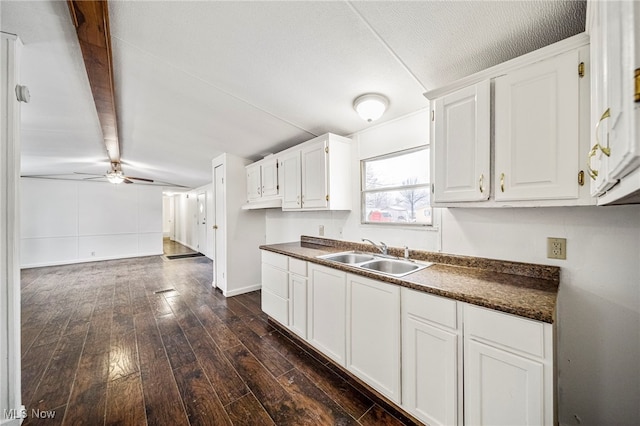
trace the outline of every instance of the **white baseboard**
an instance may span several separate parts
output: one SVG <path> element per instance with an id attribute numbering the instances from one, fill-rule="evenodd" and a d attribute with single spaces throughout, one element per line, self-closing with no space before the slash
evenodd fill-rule
<path id="1" fill-rule="evenodd" d="M 257 284 L 241 288 L 223 292 L 224 297 L 231 297 L 261 289 L 261 283 Z"/>
<path id="2" fill-rule="evenodd" d="M 81 259 L 64 260 L 62 261 L 46 262 L 31 264 L 21 265 L 21 269 L 35 268 L 39 267 L 54 266 L 58 266 L 82 263 L 86 263 L 100 261 L 112 260 L 127 259 L 132 258 L 154 256 L 163 255 L 163 252 L 151 252 L 149 253 L 141 253 L 133 255 L 117 256 L 96 257 Z"/>

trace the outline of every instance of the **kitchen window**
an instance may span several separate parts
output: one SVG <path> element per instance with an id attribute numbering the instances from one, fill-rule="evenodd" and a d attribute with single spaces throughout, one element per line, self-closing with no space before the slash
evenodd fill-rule
<path id="1" fill-rule="evenodd" d="M 432 226 L 432 209 L 430 205 L 429 151 L 428 146 L 407 150 L 367 159 L 361 161 L 361 222 L 368 224 L 413 225 Z"/>

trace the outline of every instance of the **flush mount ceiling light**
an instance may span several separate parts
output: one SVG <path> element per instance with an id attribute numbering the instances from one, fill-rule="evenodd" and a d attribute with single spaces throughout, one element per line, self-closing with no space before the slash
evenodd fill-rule
<path id="1" fill-rule="evenodd" d="M 389 100 L 383 95 L 370 93 L 372 94 L 365 94 L 358 97 L 354 100 L 353 107 L 357 111 L 361 118 L 369 122 L 379 119 L 384 113 L 389 104 Z"/>

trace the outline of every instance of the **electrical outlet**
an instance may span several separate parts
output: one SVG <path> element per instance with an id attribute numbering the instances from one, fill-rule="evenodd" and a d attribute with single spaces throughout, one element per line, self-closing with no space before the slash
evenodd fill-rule
<path id="1" fill-rule="evenodd" d="M 566 238 L 557 238 L 547 237 L 547 258 L 553 259 L 557 259 L 566 260 Z"/>
<path id="2" fill-rule="evenodd" d="M 324 225 L 319 225 L 319 231 L 318 229 L 319 235 L 320 236 L 324 236 Z"/>

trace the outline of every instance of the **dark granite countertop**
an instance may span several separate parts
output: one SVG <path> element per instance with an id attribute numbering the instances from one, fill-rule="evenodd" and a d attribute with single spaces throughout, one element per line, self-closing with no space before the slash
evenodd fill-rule
<path id="1" fill-rule="evenodd" d="M 372 245 L 314 237 L 302 236 L 299 242 L 286 243 L 260 246 L 260 249 L 281 254 L 386 282 L 421 291 L 549 323 L 553 323 L 555 318 L 555 310 L 559 281 L 560 268 L 552 266 L 523 263 L 412 250 L 409 258 L 420 261 L 434 262 L 431 267 L 397 278 L 326 260 L 316 257 L 326 254 L 350 250 L 355 250 L 372 252 Z M 395 256 L 402 256 L 402 249 L 390 248 L 388 253 Z"/>

